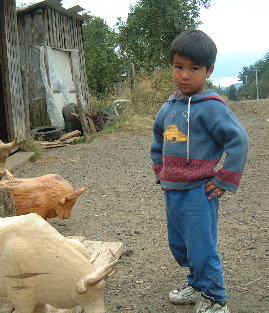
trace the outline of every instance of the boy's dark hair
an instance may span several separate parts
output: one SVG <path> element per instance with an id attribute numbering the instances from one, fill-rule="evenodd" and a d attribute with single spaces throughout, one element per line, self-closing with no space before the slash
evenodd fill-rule
<path id="1" fill-rule="evenodd" d="M 202 66 L 206 66 L 207 69 L 215 63 L 216 56 L 217 52 L 217 47 L 213 41 L 208 35 L 203 32 L 199 30 L 188 30 L 183 32 L 176 36 L 171 45 L 170 50 L 170 63 L 173 64 L 174 56 L 177 55 L 187 58 L 191 60 L 196 64 Z"/>

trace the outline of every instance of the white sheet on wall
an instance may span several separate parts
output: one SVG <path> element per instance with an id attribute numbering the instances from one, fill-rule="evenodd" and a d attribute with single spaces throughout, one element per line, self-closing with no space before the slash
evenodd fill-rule
<path id="1" fill-rule="evenodd" d="M 70 55 L 70 51 L 66 51 L 54 49 L 49 47 L 41 47 L 40 58 L 42 77 L 45 86 L 46 92 L 46 98 L 48 114 L 52 125 L 57 126 L 63 129 L 65 127 L 64 123 L 64 119 L 62 114 L 62 110 L 65 105 L 69 103 L 77 103 L 76 97 L 75 86 L 73 81 L 72 72 L 71 60 Z"/>

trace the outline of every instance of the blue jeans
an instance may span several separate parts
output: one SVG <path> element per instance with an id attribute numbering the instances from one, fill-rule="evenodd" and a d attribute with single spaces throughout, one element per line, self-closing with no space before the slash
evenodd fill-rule
<path id="1" fill-rule="evenodd" d="M 226 294 L 224 286 L 224 282 L 221 262 L 217 247 L 217 235 L 218 213 L 219 202 L 216 197 L 211 200 L 207 200 L 208 196 L 205 192 L 205 184 L 192 189 L 181 191 L 165 190 L 166 210 L 167 217 L 168 239 L 170 248 L 173 255 L 178 264 L 189 269 L 188 281 L 190 285 L 211 297 L 218 302 L 222 302 L 226 301 Z"/>

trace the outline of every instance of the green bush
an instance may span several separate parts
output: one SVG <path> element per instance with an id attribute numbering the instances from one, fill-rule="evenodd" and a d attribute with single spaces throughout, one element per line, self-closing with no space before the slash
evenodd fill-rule
<path id="1" fill-rule="evenodd" d="M 161 106 L 169 97 L 176 89 L 172 78 L 172 74 L 170 68 L 162 69 L 155 70 L 152 74 L 144 73 L 140 74 L 136 79 L 135 86 L 132 99 L 133 101 L 133 106 L 136 114 L 147 115 L 154 116 L 158 111 Z"/>

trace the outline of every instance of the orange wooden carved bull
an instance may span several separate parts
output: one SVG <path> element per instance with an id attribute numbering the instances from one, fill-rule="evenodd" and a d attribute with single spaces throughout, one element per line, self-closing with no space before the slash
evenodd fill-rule
<path id="1" fill-rule="evenodd" d="M 0 181 L 0 187 L 7 187 L 11 192 L 13 202 L 16 208 L 16 215 L 22 215 L 30 213 L 36 213 L 45 219 L 57 217 L 65 219 L 70 217 L 73 207 L 77 199 L 87 188 L 81 188 L 77 190 L 74 190 L 70 183 L 58 175 L 52 174 L 31 178 L 16 178 L 16 182 L 11 182 L 7 180 Z"/>

